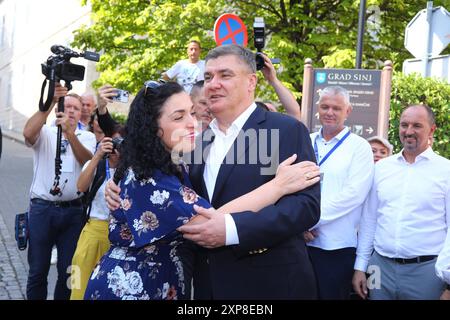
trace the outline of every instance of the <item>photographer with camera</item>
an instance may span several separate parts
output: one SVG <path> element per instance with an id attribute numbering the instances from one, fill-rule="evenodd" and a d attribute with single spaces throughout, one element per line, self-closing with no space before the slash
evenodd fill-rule
<path id="1" fill-rule="evenodd" d="M 105 194 L 104 194 L 106 182 L 110 177 L 114 176 L 115 169 L 118 165 L 120 153 L 120 146 L 122 141 L 123 125 L 117 125 L 113 128 L 112 137 L 104 137 L 100 143 L 92 159 L 85 164 L 77 182 L 77 187 L 80 192 L 84 192 L 86 196 L 85 211 L 85 216 L 87 221 L 80 235 L 72 261 L 71 277 L 72 290 L 70 300 L 82 300 L 84 296 L 85 290 L 90 276 L 95 266 L 100 259 L 110 248 L 110 243 L 108 238 L 109 210 L 106 205 Z"/>
<path id="2" fill-rule="evenodd" d="M 301 121 L 300 106 L 293 95 L 282 83 L 277 77 L 275 68 L 273 64 L 276 63 L 280 63 L 280 59 L 269 59 L 262 51 L 265 45 L 265 26 L 264 19 L 260 17 L 256 17 L 254 23 L 254 45 L 257 51 L 255 58 L 256 62 L 256 69 L 261 71 L 268 82 L 274 89 L 281 103 L 285 108 L 287 114 Z"/>
<path id="3" fill-rule="evenodd" d="M 91 158 L 96 146 L 95 136 L 90 132 L 78 129 L 77 124 L 80 119 L 82 103 L 80 97 L 73 93 L 67 94 L 68 89 L 55 82 L 54 95 L 47 111 L 37 111 L 26 123 L 23 132 L 26 144 L 34 150 L 34 175 L 30 191 L 31 198 L 29 212 L 29 249 L 28 253 L 29 271 L 27 286 L 27 299 L 47 299 L 47 280 L 50 264 L 50 257 L 53 245 L 56 244 L 58 252 L 58 277 L 54 295 L 54 299 L 69 299 L 70 291 L 66 284 L 68 277 L 67 268 L 71 263 L 77 240 L 84 223 L 84 218 L 82 214 L 82 202 L 77 192 L 76 182 L 81 171 L 81 167 Z M 55 170 L 55 162 L 58 128 L 61 128 L 62 136 L 60 152 L 61 167 L 60 180 L 62 181 L 56 193 L 49 193 L 52 187 Z M 49 115 L 58 101 L 63 96 L 64 112 L 56 112 L 56 123 L 58 127 L 45 124 Z"/>

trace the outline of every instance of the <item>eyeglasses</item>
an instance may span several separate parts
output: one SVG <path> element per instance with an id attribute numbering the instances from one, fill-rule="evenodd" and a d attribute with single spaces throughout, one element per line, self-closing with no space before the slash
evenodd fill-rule
<path id="1" fill-rule="evenodd" d="M 145 89 L 144 93 L 146 96 L 147 92 L 147 91 L 153 94 L 157 93 L 157 89 L 162 85 L 166 83 L 166 81 L 162 79 L 161 79 L 157 81 L 151 80 L 149 80 L 144 83 Z"/>

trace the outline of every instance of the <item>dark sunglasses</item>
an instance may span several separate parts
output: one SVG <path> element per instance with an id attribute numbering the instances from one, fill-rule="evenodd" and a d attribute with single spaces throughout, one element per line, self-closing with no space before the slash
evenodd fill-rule
<path id="1" fill-rule="evenodd" d="M 157 89 L 161 86 L 166 83 L 166 81 L 161 79 L 157 81 L 153 80 L 149 80 L 144 83 L 145 89 L 144 93 L 146 96 L 148 91 L 149 92 L 153 94 L 157 93 Z"/>

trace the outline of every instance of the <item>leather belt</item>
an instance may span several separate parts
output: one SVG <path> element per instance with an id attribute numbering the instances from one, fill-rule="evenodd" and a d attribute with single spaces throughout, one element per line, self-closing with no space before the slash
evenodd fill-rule
<path id="1" fill-rule="evenodd" d="M 421 263 L 433 260 L 434 259 L 438 256 L 435 255 L 429 255 L 425 256 L 420 256 L 413 258 L 387 258 L 393 260 L 398 263 L 401 264 L 406 264 Z"/>
<path id="2" fill-rule="evenodd" d="M 76 199 L 68 201 L 50 201 L 42 199 L 36 198 L 35 198 L 31 200 L 33 203 L 48 204 L 52 205 L 56 207 L 66 208 L 71 207 L 80 207 L 82 206 L 82 202 L 81 198 Z"/>

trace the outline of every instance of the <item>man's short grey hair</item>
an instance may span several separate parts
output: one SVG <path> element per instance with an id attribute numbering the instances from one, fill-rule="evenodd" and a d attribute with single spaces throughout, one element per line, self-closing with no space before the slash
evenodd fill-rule
<path id="1" fill-rule="evenodd" d="M 347 104 L 351 107 L 350 100 L 349 91 L 344 88 L 340 86 L 328 86 L 321 90 L 319 94 L 319 105 L 324 96 L 331 96 L 340 95 L 345 98 L 344 99 Z"/>
<path id="2" fill-rule="evenodd" d="M 96 106 L 97 104 L 97 99 L 96 94 L 95 94 L 91 92 L 86 92 L 81 95 L 81 98 L 92 98 L 93 101 Z"/>
<path id="3" fill-rule="evenodd" d="M 255 54 L 250 50 L 241 46 L 233 44 L 225 45 L 219 46 L 209 51 L 205 59 L 205 64 L 211 59 L 216 59 L 222 56 L 234 55 L 239 58 L 242 62 L 248 66 L 251 73 L 256 73 L 256 67 Z"/>

